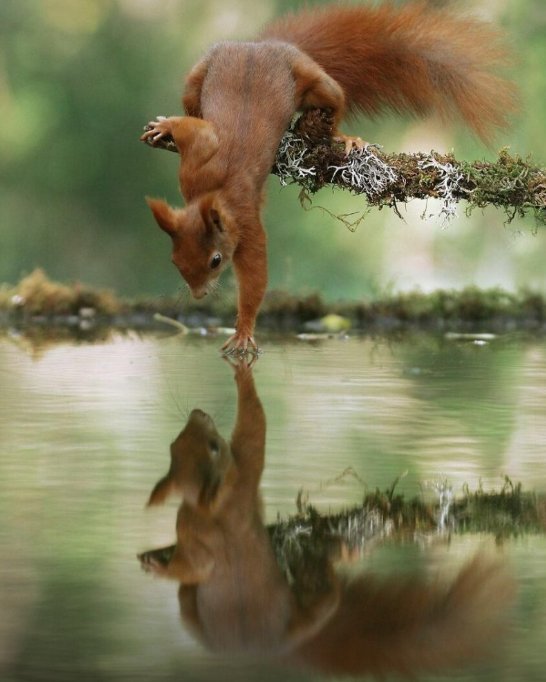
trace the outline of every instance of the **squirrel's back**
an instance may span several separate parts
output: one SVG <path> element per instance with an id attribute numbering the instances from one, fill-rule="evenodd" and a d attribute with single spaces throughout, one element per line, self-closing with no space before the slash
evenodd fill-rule
<path id="1" fill-rule="evenodd" d="M 516 91 L 513 84 L 498 74 L 498 69 L 509 62 L 510 58 L 500 32 L 490 25 L 475 18 L 458 16 L 444 10 L 435 10 L 425 2 L 411 2 L 399 8 L 389 2 L 378 6 L 361 6 L 335 4 L 285 15 L 265 27 L 260 38 L 281 40 L 293 44 L 307 54 L 341 85 L 345 93 L 349 111 L 361 111 L 369 117 L 387 110 L 423 116 L 434 111 L 445 117 L 458 113 L 483 140 L 489 140 L 495 129 L 506 127 L 509 118 L 516 108 Z"/>
<path id="2" fill-rule="evenodd" d="M 332 675 L 353 675 L 372 674 L 380 678 L 392 673 L 414 679 L 417 673 L 444 670 L 483 658 L 499 641 L 499 636 L 505 633 L 515 593 L 515 581 L 504 566 L 488 558 L 479 555 L 462 568 L 451 584 L 427 583 L 416 577 L 401 578 L 394 576 L 380 580 L 365 574 L 352 578 L 342 577 L 341 599 L 338 610 L 322 631 L 298 650 L 299 661 Z"/>

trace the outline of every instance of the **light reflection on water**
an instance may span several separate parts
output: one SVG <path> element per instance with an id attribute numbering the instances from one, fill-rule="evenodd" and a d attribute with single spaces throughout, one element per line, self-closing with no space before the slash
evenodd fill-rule
<path id="1" fill-rule="evenodd" d="M 32 357 L 14 344 L 0 341 L 0 378 L 3 389 L 0 401 L 0 546 L 4 558 L 0 599 L 5 614 L 0 629 L 0 662 L 5 680 L 102 679 L 217 679 L 229 664 L 234 679 L 254 679 L 255 665 L 210 658 L 180 626 L 175 584 L 152 580 L 140 572 L 135 552 L 173 542 L 176 499 L 160 509 L 143 510 L 151 486 L 165 470 L 170 444 L 195 406 L 206 410 L 226 437 L 231 431 L 236 410 L 234 378 L 217 354 L 217 342 L 188 342 L 180 338 L 119 339 L 103 345 L 53 346 Z M 529 489 L 546 490 L 546 342 L 497 339 L 485 346 L 417 336 L 398 342 L 375 340 L 331 341 L 318 346 L 274 344 L 257 363 L 254 375 L 267 417 L 267 450 L 262 486 L 267 521 L 295 512 L 296 494 L 303 488 L 314 505 L 326 512 L 360 501 L 364 486 L 386 488 L 402 473 L 401 489 L 414 494 L 424 482 L 448 479 L 457 494 L 464 485 L 500 488 L 505 474 Z M 542 537 L 506 542 L 505 553 L 512 560 L 523 585 L 515 639 L 501 670 L 493 668 L 464 679 L 536 679 L 546 662 L 540 643 L 546 635 L 544 572 L 546 545 Z M 445 566 L 470 554 L 484 540 L 464 538 L 435 546 L 426 561 Z M 382 572 L 408 562 L 408 549 L 374 551 L 364 560 Z M 305 679 L 304 673 L 283 673 L 284 678 Z M 349 467 L 358 475 L 335 480 Z"/>

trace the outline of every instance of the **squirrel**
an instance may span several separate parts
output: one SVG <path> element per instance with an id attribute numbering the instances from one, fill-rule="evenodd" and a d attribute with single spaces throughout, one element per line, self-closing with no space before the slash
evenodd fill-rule
<path id="1" fill-rule="evenodd" d="M 337 606 L 338 601 L 336 588 L 327 589 L 306 599 L 304 607 L 298 603 L 277 563 L 267 530 L 262 519 L 262 505 L 259 486 L 264 466 L 266 424 L 264 411 L 256 390 L 252 373 L 252 363 L 241 357 L 233 366 L 238 396 L 236 424 L 229 442 L 220 435 L 210 415 L 196 408 L 191 412 L 185 426 L 171 446 L 171 465 L 169 471 L 154 487 L 147 502 L 149 506 L 160 505 L 170 494 L 179 493 L 184 497 L 177 516 L 177 541 L 176 546 L 147 551 L 137 556 L 146 571 L 180 582 L 179 601 L 184 621 L 197 638 L 203 640 L 209 648 L 282 653 L 310 637 L 322 628 Z"/>
<path id="2" fill-rule="evenodd" d="M 223 439 L 209 414 L 195 408 L 172 446 L 169 472 L 153 487 L 148 505 L 160 505 L 171 494 L 183 495 L 176 519 L 176 545 L 145 551 L 137 556 L 144 571 L 179 582 L 178 598 L 182 619 L 191 634 L 211 651 L 256 654 L 289 667 L 314 669 L 330 675 L 399 674 L 414 678 L 417 672 L 448 669 L 484 655 L 503 629 L 514 592 L 514 582 L 509 572 L 494 560 L 478 555 L 461 568 L 451 581 L 428 580 L 419 573 L 392 574 L 382 579 L 354 565 L 354 551 L 332 530 L 303 532 L 298 536 L 278 537 L 274 550 L 273 532 L 264 525 L 260 483 L 265 461 L 266 417 L 253 380 L 252 361 L 245 357 L 232 361 L 237 389 L 237 414 L 231 440 Z M 346 562 L 351 562 L 350 571 L 343 570 Z"/>
<path id="3" fill-rule="evenodd" d="M 273 165 L 278 146 L 295 113 L 315 109 L 330 110 L 333 122 L 333 140 L 344 144 L 346 152 L 365 146 L 362 138 L 343 134 L 338 126 L 346 114 L 380 115 L 386 111 L 424 116 L 434 112 L 445 118 L 457 115 L 486 143 L 495 131 L 506 127 L 518 101 L 514 84 L 497 73 L 510 59 L 499 31 L 478 19 L 457 15 L 421 1 L 398 6 L 389 2 L 378 6 L 332 4 L 289 14 L 267 25 L 254 42 L 224 42 L 214 45 L 189 72 L 182 100 L 185 117 L 160 117 L 150 122 L 140 140 L 153 144 L 172 136 L 181 156 L 179 181 L 186 208 L 173 208 L 163 200 L 146 198 L 158 224 L 172 239 L 172 261 L 186 281 L 194 297 L 201 298 L 213 290 L 222 271 L 232 262 L 238 284 L 236 333 L 222 346 L 225 352 L 257 350 L 254 334 L 255 321 L 267 287 L 266 235 L 261 220 L 265 181 Z"/>

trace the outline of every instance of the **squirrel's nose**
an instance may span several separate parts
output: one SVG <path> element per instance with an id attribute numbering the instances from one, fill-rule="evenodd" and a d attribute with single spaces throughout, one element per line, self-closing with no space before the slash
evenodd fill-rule
<path id="1" fill-rule="evenodd" d="M 200 299 L 207 295 L 208 291 L 206 287 L 202 287 L 200 288 L 195 288 L 191 289 L 192 296 L 196 299 Z"/>

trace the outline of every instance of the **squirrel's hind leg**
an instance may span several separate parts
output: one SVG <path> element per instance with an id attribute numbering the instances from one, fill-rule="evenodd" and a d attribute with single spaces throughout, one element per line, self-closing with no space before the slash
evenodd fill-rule
<path id="1" fill-rule="evenodd" d="M 185 81 L 185 87 L 182 99 L 182 104 L 187 116 L 202 118 L 201 97 L 203 84 L 208 71 L 209 61 L 206 57 L 200 61 L 192 68 Z"/>
<path id="2" fill-rule="evenodd" d="M 330 109 L 334 119 L 333 133 L 332 140 L 343 143 L 347 155 L 353 148 L 362 149 L 367 143 L 358 136 L 349 136 L 339 131 L 339 124 L 345 113 L 345 98 L 343 90 L 340 85 L 319 66 L 315 61 L 301 53 L 295 60 L 292 68 L 296 86 L 296 105 L 299 110 L 316 109 Z"/>

